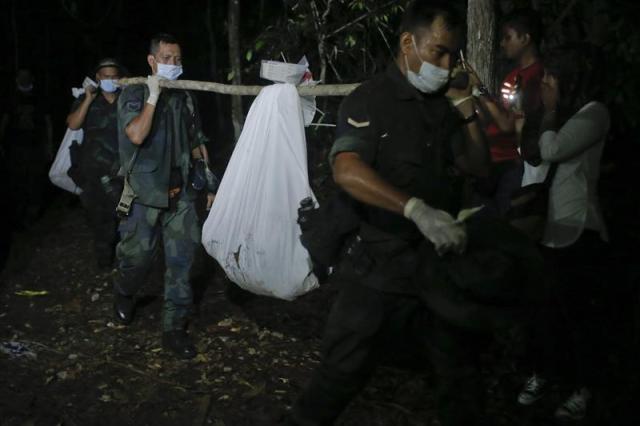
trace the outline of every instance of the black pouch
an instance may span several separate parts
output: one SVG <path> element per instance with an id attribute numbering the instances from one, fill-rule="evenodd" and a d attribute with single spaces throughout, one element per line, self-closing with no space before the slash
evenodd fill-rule
<path id="1" fill-rule="evenodd" d="M 302 199 L 298 213 L 298 223 L 302 231 L 300 238 L 302 244 L 308 251 L 314 266 L 314 272 L 321 282 L 328 276 L 328 271 L 331 267 L 336 265 L 348 249 L 346 245 L 356 234 L 360 225 L 360 216 L 356 208 L 355 203 L 346 193 L 339 191 L 328 199 L 319 208 L 315 208 L 312 199 Z"/>
<path id="2" fill-rule="evenodd" d="M 101 185 L 104 191 L 111 201 L 112 201 L 116 204 L 119 200 L 124 188 L 124 178 L 121 176 L 113 176 L 105 175 L 100 178 Z"/>
<path id="3" fill-rule="evenodd" d="M 197 159 L 191 167 L 189 180 L 193 189 L 197 191 L 201 191 L 205 188 L 212 193 L 216 193 L 219 186 L 219 180 L 209 168 L 208 165 L 204 159 Z"/>
<path id="4" fill-rule="evenodd" d="M 344 254 L 349 260 L 355 272 L 360 275 L 363 276 L 372 270 L 375 265 L 375 261 L 371 254 L 366 250 L 366 246 L 359 235 L 356 235 L 346 240 Z"/>
<path id="5" fill-rule="evenodd" d="M 116 211 L 119 217 L 125 217 L 129 215 L 133 202 L 137 196 L 128 181 L 128 177 L 126 175 L 124 178 L 124 187 L 116 208 Z"/>

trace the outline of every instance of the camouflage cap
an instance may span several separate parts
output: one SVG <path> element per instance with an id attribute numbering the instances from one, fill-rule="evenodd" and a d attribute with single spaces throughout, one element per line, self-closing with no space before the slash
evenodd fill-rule
<path id="1" fill-rule="evenodd" d="M 112 58 L 102 58 L 98 63 L 94 70 L 94 73 L 96 73 L 102 68 L 109 67 L 113 67 L 117 68 L 120 72 L 122 75 L 126 74 L 126 70 L 116 59 Z"/>

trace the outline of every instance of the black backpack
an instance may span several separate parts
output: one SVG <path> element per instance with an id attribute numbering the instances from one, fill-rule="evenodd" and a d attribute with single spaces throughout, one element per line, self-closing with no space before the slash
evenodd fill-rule
<path id="1" fill-rule="evenodd" d="M 449 254 L 442 257 L 437 255 L 432 245 L 425 241 L 419 248 L 420 266 L 416 279 L 417 292 L 434 314 L 457 326 L 478 331 L 493 331 L 528 322 L 539 307 L 548 299 L 553 283 L 553 276 L 547 267 L 537 245 L 526 236 L 502 220 L 483 217 L 473 217 L 466 223 L 468 243 L 465 253 L 461 255 Z"/>

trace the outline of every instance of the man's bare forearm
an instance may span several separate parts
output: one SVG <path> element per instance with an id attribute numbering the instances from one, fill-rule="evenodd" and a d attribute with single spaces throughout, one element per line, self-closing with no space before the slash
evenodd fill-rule
<path id="1" fill-rule="evenodd" d="M 208 164 L 209 162 L 209 158 L 208 151 L 205 144 L 202 144 L 197 147 L 193 149 L 192 150 L 192 158 L 195 159 L 204 159 Z"/>
<path id="2" fill-rule="evenodd" d="M 91 104 L 91 101 L 87 96 L 80 104 L 77 109 L 69 114 L 66 121 L 68 128 L 75 130 L 79 130 L 83 125 L 89 108 Z"/>
<path id="3" fill-rule="evenodd" d="M 514 126 L 515 120 L 513 113 L 505 109 L 492 99 L 485 96 L 480 96 L 479 101 L 483 109 L 490 117 L 490 118 L 502 132 L 509 133 L 516 131 Z"/>
<path id="4" fill-rule="evenodd" d="M 333 176 L 336 183 L 352 196 L 356 199 L 367 204 L 403 215 L 405 205 L 411 197 L 385 181 L 379 174 L 361 159 L 358 154 L 351 152 L 344 152 L 338 154 L 335 159 L 333 167 Z"/>
<path id="5" fill-rule="evenodd" d="M 464 155 L 457 159 L 457 165 L 465 172 L 477 176 L 485 176 L 488 174 L 490 162 L 490 155 L 485 134 L 481 127 L 478 118 L 464 124 L 463 132 L 465 136 Z M 467 118 L 472 117 L 475 113 L 475 107 L 473 102 L 467 102 L 457 107 L 462 117 Z"/>
<path id="6" fill-rule="evenodd" d="M 137 117 L 133 118 L 125 130 L 127 137 L 136 145 L 141 145 L 149 134 L 150 133 L 153 121 L 153 117 L 155 110 L 155 105 L 146 102 L 142 111 Z"/>

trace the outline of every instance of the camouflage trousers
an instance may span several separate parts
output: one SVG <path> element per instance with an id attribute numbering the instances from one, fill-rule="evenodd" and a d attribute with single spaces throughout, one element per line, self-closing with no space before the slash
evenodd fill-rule
<path id="1" fill-rule="evenodd" d="M 117 228 L 118 224 L 115 210 L 117 202 L 110 198 L 104 190 L 98 178 L 94 178 L 87 180 L 80 195 L 81 202 L 86 212 L 87 220 L 93 236 L 94 248 L 97 262 L 99 266 L 109 266 L 113 263 L 114 250 L 117 240 Z"/>
<path id="2" fill-rule="evenodd" d="M 121 239 L 116 248 L 116 255 L 118 263 L 118 273 L 114 282 L 114 290 L 120 294 L 130 296 L 135 294 L 141 287 L 149 271 L 158 248 L 158 240 L 162 237 L 165 264 L 163 330 L 168 331 L 183 327 L 193 303 L 193 294 L 190 281 L 190 271 L 193 263 L 195 249 L 201 238 L 201 233 L 193 201 L 189 200 L 179 200 L 174 211 L 146 206 L 135 203 L 128 217 L 121 219 L 119 230 Z"/>

